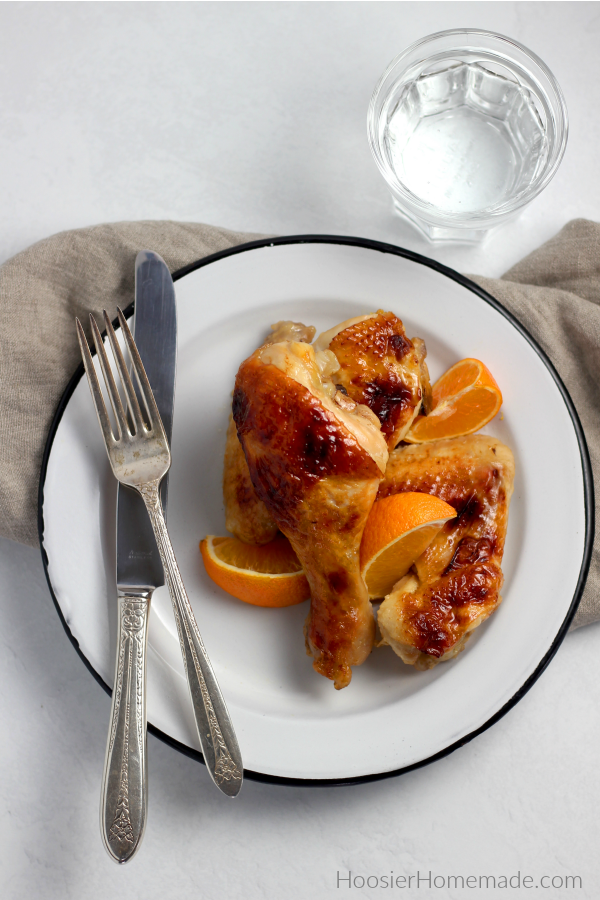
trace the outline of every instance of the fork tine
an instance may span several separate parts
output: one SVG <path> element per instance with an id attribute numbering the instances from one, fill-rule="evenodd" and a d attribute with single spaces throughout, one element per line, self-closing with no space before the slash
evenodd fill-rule
<path id="1" fill-rule="evenodd" d="M 141 393 L 144 399 L 150 419 L 150 425 L 155 430 L 162 433 L 166 441 L 166 436 L 158 408 L 138 350 L 126 321 L 120 308 L 117 306 L 117 313 L 120 325 L 126 341 L 140 388 Z"/>
<path id="2" fill-rule="evenodd" d="M 76 326 L 81 353 L 90 389 L 103 435 L 107 448 L 113 444 L 115 440 L 107 410 L 104 401 L 85 333 L 79 320 L 76 316 Z"/>
<path id="3" fill-rule="evenodd" d="M 119 439 L 129 433 L 129 428 L 126 415 L 116 384 L 100 331 L 93 315 L 90 313 L 90 319 L 94 341 L 102 372 L 104 377 L 107 390 L 116 419 Z"/>
<path id="4" fill-rule="evenodd" d="M 144 421 L 140 407 L 126 363 L 107 312 L 104 309 L 103 313 L 106 330 L 124 389 L 127 402 L 136 433 L 144 430 Z"/>

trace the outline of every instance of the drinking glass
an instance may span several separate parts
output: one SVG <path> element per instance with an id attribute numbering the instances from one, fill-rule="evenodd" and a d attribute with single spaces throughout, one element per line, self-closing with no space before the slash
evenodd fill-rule
<path id="1" fill-rule="evenodd" d="M 568 131 L 567 109 L 562 92 L 552 73 L 536 55 L 512 39 L 476 29 L 459 29 L 435 33 L 413 44 L 391 62 L 373 92 L 368 113 L 368 137 L 375 160 L 391 190 L 396 211 L 418 226 L 430 240 L 480 241 L 492 227 L 512 217 L 544 189 L 557 170 L 565 150 Z"/>

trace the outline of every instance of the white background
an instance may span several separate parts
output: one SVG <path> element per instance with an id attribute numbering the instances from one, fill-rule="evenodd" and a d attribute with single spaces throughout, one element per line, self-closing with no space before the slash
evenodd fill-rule
<path id="1" fill-rule="evenodd" d="M 171 218 L 271 233 L 342 233 L 386 240 L 432 256 L 462 271 L 497 276 L 575 217 L 600 218 L 600 61 L 600 5 L 596 3 L 143 3 L 4 3 L 0 9 L 0 261 L 56 231 L 116 220 Z M 100 845 L 97 810 L 110 701 L 80 662 L 62 630 L 46 586 L 37 551 L 0 541 L 1 751 L 0 895 L 5 898 L 211 898 L 319 900 L 339 896 L 386 896 L 382 889 L 336 888 L 336 874 L 500 875 L 558 876 L 581 875 L 584 889 L 453 890 L 429 888 L 387 891 L 388 897 L 599 897 L 600 889 L 597 758 L 600 751 L 600 625 L 569 634 L 551 665 L 529 694 L 496 726 L 445 760 L 402 777 L 357 787 L 312 790 L 246 783 L 239 799 L 228 803 L 211 785 L 203 768 L 150 737 L 150 806 L 147 833 L 139 856 L 119 870 Z M 366 138 L 366 111 L 372 88 L 389 61 L 409 43 L 434 31 L 466 25 L 507 34 L 534 50 L 552 69 L 565 93 L 572 126 L 566 156 L 556 178 L 520 219 L 491 236 L 482 248 L 433 247 L 392 214 L 386 188 L 370 156 Z"/>

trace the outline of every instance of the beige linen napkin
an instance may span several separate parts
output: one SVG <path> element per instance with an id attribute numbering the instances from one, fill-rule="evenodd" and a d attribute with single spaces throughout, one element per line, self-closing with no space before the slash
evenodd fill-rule
<path id="1" fill-rule="evenodd" d="M 88 312 L 99 314 L 104 307 L 114 318 L 117 306 L 126 307 L 133 297 L 135 256 L 140 249 L 149 248 L 161 254 L 172 272 L 202 257 L 259 237 L 200 224 L 155 221 L 111 224 L 61 233 L 36 244 L 0 266 L 0 535 L 33 546 L 37 545 L 37 489 L 42 456 L 51 421 L 64 388 L 81 360 L 73 322 L 76 315 L 86 321 Z M 596 495 L 600 495 L 600 224 L 575 219 L 556 236 L 497 280 L 470 276 L 493 295 L 523 323 L 547 353 L 563 379 L 577 409 L 585 431 L 594 470 Z M 599 526 L 587 585 L 573 627 L 600 619 L 600 530 Z"/>

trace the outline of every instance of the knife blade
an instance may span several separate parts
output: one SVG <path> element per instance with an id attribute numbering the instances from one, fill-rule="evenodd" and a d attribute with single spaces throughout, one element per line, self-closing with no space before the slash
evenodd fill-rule
<path id="1" fill-rule="evenodd" d="M 164 571 L 145 504 L 137 492 L 119 484 L 117 504 L 117 550 L 116 575 L 119 613 L 118 618 L 117 652 L 111 716 L 106 756 L 101 806 L 101 829 L 105 847 L 112 858 L 121 863 L 131 859 L 142 841 L 147 813 L 147 784 L 145 662 L 150 603 L 154 590 L 164 584 Z M 172 430 L 177 348 L 177 323 L 174 287 L 168 267 L 158 254 L 144 249 L 136 257 L 134 337 L 170 443 Z M 161 500 L 166 517 L 168 484 L 168 474 L 161 484 Z"/>
<path id="2" fill-rule="evenodd" d="M 177 333 L 175 294 L 170 272 L 161 257 L 149 251 L 141 251 L 136 258 L 134 337 L 159 410 L 169 443 L 171 442 L 175 388 Z M 151 525 L 143 502 L 138 493 L 119 484 L 117 507 L 117 586 L 121 589 L 144 586 L 154 589 L 164 584 L 164 573 Z M 166 517 L 169 474 L 163 478 L 161 489 L 162 506 Z"/>

